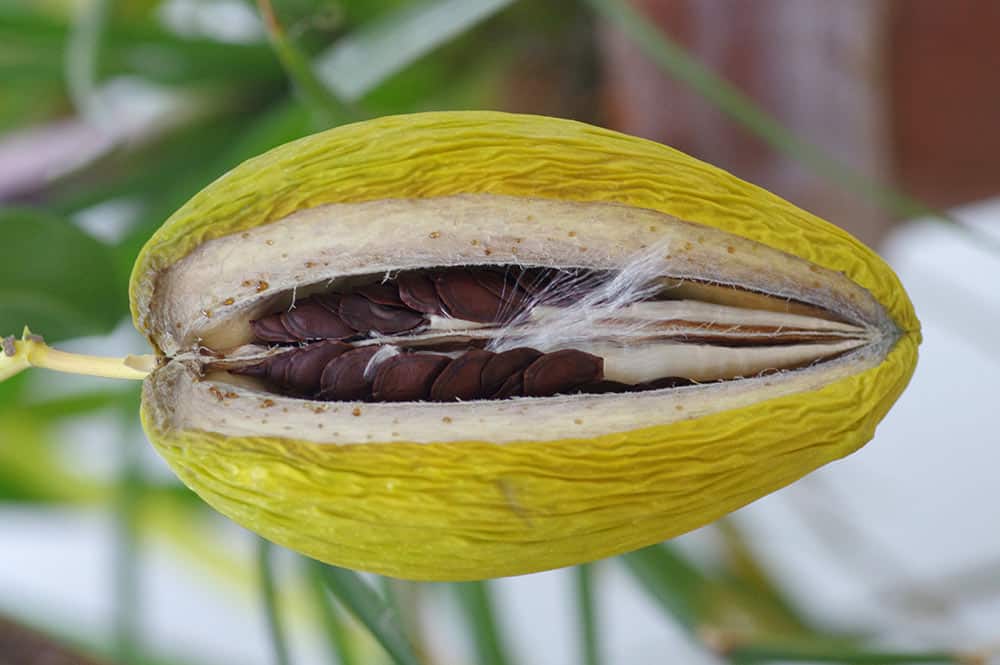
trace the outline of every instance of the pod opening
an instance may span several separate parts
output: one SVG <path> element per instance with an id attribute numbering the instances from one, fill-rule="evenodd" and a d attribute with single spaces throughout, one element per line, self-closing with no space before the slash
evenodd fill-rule
<path id="1" fill-rule="evenodd" d="M 448 402 L 582 394 L 629 393 L 743 379 L 810 366 L 842 356 L 873 341 L 873 330 L 825 308 L 740 287 L 662 275 L 662 266 L 639 257 L 619 271 L 510 265 L 466 265 L 362 275 L 284 295 L 289 304 L 250 321 L 255 347 L 268 350 L 250 360 L 210 364 L 210 368 L 257 380 L 261 389 L 285 396 L 322 401 L 404 402 Z"/>

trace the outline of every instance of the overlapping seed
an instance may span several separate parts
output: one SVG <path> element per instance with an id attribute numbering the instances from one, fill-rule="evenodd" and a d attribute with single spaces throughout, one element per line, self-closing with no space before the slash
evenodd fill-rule
<path id="1" fill-rule="evenodd" d="M 517 316 L 526 300 L 532 297 L 532 286 L 543 282 L 545 277 L 537 272 L 523 271 L 502 273 L 482 268 L 460 268 L 423 272 L 404 272 L 393 280 L 365 286 L 347 294 L 318 294 L 297 301 L 290 310 L 269 315 L 250 322 L 257 340 L 270 343 L 295 343 L 314 340 L 344 340 L 373 333 L 394 334 L 415 330 L 427 324 L 429 315 L 438 315 L 480 323 L 501 323 Z"/>
<path id="2" fill-rule="evenodd" d="M 603 359 L 574 349 L 543 354 L 533 349 L 522 348 L 500 353 L 472 349 L 455 356 L 420 351 L 396 353 L 380 361 L 376 357 L 386 346 L 376 345 L 356 347 L 333 341 L 324 341 L 280 354 L 257 364 L 234 370 L 238 373 L 258 377 L 287 392 L 319 400 L 354 401 L 425 401 L 446 402 L 526 396 L 538 397 L 590 391 L 608 392 L 603 384 Z"/>

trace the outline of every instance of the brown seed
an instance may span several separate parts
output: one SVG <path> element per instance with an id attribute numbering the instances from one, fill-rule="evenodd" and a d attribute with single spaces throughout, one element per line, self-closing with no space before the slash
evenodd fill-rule
<path id="1" fill-rule="evenodd" d="M 416 272 L 402 272 L 397 279 L 397 283 L 399 296 L 406 306 L 416 311 L 428 314 L 439 315 L 443 313 L 440 300 L 434 287 L 434 282 L 428 274 Z"/>
<path id="2" fill-rule="evenodd" d="M 349 294 L 341 298 L 339 313 L 341 318 L 354 329 L 363 332 L 373 331 L 384 334 L 391 334 L 413 329 L 424 322 L 423 316 L 407 309 L 386 306 L 377 304 L 358 294 Z"/>
<path id="3" fill-rule="evenodd" d="M 477 349 L 473 349 L 453 360 L 446 366 L 431 386 L 430 397 L 431 401 L 452 401 L 461 400 L 465 401 L 483 397 L 482 390 L 481 376 L 484 365 L 494 354 L 490 352 Z"/>
<path id="4" fill-rule="evenodd" d="M 339 316 L 339 310 L 342 295 L 334 293 L 327 293 L 325 294 L 313 294 L 312 299 L 328 311 Z"/>
<path id="5" fill-rule="evenodd" d="M 434 275 L 434 285 L 447 313 L 454 318 L 477 322 L 488 323 L 497 321 L 501 313 L 502 300 L 480 283 L 474 274 L 468 271 L 451 271 Z"/>
<path id="6" fill-rule="evenodd" d="M 526 299 L 526 294 L 517 287 L 516 279 L 512 279 L 505 275 L 495 271 L 480 270 L 474 271 L 473 275 L 478 283 L 501 301 L 501 310 L 497 320 L 508 320 L 518 315 Z"/>
<path id="7" fill-rule="evenodd" d="M 267 379 L 274 384 L 281 386 L 285 386 L 289 385 L 289 372 L 291 365 L 292 353 L 282 353 L 282 354 L 269 358 L 267 362 Z"/>
<path id="8" fill-rule="evenodd" d="M 580 387 L 581 392 L 589 394 L 598 394 L 617 393 L 630 392 L 634 390 L 634 386 L 624 383 L 608 380 L 604 380 L 586 384 Z"/>
<path id="9" fill-rule="evenodd" d="M 371 284 L 358 288 L 356 292 L 373 302 L 382 305 L 393 307 L 406 308 L 406 305 L 400 297 L 398 288 L 395 283 L 387 282 Z"/>
<path id="10" fill-rule="evenodd" d="M 257 339 L 264 342 L 285 343 L 292 343 L 300 340 L 292 334 L 285 328 L 280 319 L 280 315 L 271 315 L 251 322 L 251 327 Z"/>
<path id="11" fill-rule="evenodd" d="M 499 389 L 495 393 L 493 397 L 496 399 L 504 399 L 524 395 L 524 369 L 516 372 L 506 379 Z"/>
<path id="12" fill-rule="evenodd" d="M 336 357 L 326 365 L 321 376 L 321 390 L 318 395 L 318 399 L 347 401 L 358 400 L 365 400 L 371 397 L 371 384 L 365 379 L 365 370 L 372 357 L 377 351 L 378 347 L 370 346 L 350 350 Z"/>
<path id="13" fill-rule="evenodd" d="M 481 373 L 482 393 L 485 397 L 493 397 L 501 388 L 506 380 L 514 374 L 523 370 L 544 354 L 539 351 L 525 347 L 521 347 L 498 353 L 488 360 Z"/>
<path id="14" fill-rule="evenodd" d="M 288 380 L 287 387 L 302 394 L 311 395 L 317 393 L 321 388 L 321 378 L 326 365 L 335 358 L 351 349 L 350 345 L 334 341 L 323 341 L 288 353 L 291 357 L 286 375 Z"/>
<path id="15" fill-rule="evenodd" d="M 311 299 L 298 302 L 293 309 L 280 315 L 283 326 L 300 340 L 329 339 L 344 339 L 355 335 L 356 331 L 349 326 L 338 316 L 330 312 L 319 303 Z"/>
<path id="16" fill-rule="evenodd" d="M 577 350 L 568 349 L 545 354 L 524 370 L 524 395 L 529 396 L 548 396 L 560 393 L 571 392 L 583 385 L 603 380 L 603 358 Z"/>
<path id="17" fill-rule="evenodd" d="M 419 353 L 415 354 L 400 354 L 388 359 L 379 366 L 373 384 L 373 400 L 395 402 L 427 399 L 435 380 L 451 360 L 446 356 L 433 354 Z"/>

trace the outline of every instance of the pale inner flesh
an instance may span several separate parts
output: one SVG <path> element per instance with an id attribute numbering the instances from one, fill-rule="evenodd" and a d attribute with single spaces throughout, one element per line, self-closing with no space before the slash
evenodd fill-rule
<path id="1" fill-rule="evenodd" d="M 173 403 L 159 405 L 154 414 L 167 427 L 198 428 L 234 435 L 293 436 L 326 443 L 404 440 L 417 442 L 474 439 L 488 427 L 491 441 L 511 441 L 596 435 L 690 418 L 821 386 L 878 365 L 896 338 L 895 328 L 868 293 L 842 276 L 744 239 L 682 222 L 657 213 L 607 205 L 533 201 L 513 216 L 502 197 L 450 197 L 460 219 L 476 212 L 485 221 L 477 227 L 452 224 L 435 209 L 418 210 L 417 223 L 442 249 L 483 247 L 484 230 L 496 216 L 503 218 L 509 251 L 493 250 L 475 260 L 434 262 L 421 253 L 415 266 L 402 261 L 382 272 L 326 271 L 321 281 L 301 280 L 286 288 L 239 300 L 231 297 L 203 323 L 198 351 L 182 352 L 146 386 L 152 393 L 171 391 Z M 363 369 L 370 379 L 384 362 L 401 355 L 435 354 L 453 360 L 465 353 L 463 344 L 497 353 L 528 347 L 546 355 L 572 349 L 601 359 L 601 382 L 621 385 L 607 394 L 574 389 L 538 397 L 529 394 L 435 402 L 422 398 L 400 402 L 321 398 L 228 371 L 309 347 L 319 338 L 275 345 L 253 337 L 249 321 L 291 310 L 305 296 L 332 290 L 347 294 L 360 285 L 381 283 L 405 271 L 468 266 L 502 271 L 504 266 L 562 266 L 571 255 L 579 268 L 615 276 L 645 252 L 656 256 L 655 265 L 644 266 L 642 297 L 552 304 L 537 301 L 512 320 L 497 322 L 472 321 L 447 312 L 427 313 L 419 326 L 399 333 L 367 332 L 342 340 L 354 348 L 378 347 Z M 274 245 L 284 223 L 300 238 L 304 229 L 325 227 L 320 239 L 354 224 L 353 214 L 373 212 L 370 204 L 341 204 L 301 214 L 251 232 L 251 240 Z M 279 246 L 287 260 L 319 266 L 342 250 L 319 241 L 309 247 L 295 243 Z M 562 242 L 533 243 L 519 226 L 537 224 L 536 213 L 552 216 L 551 233 L 564 233 Z M 600 247 L 581 268 L 576 229 L 590 229 L 586 242 L 613 238 L 617 245 Z M 206 243 L 201 261 L 228 255 L 223 238 Z M 373 235 L 366 234 L 354 253 L 387 251 Z M 710 260 L 728 259 L 718 282 L 708 278 Z M 625 211 L 630 218 L 646 216 L 643 234 L 619 219 Z M 397 202 L 379 202 L 382 215 L 396 214 Z M 586 205 L 589 225 L 570 224 Z M 231 280 L 226 263 L 216 265 L 216 276 Z M 266 274 L 275 284 L 289 286 L 288 278 Z M 664 388 L 656 383 L 666 378 L 683 379 Z M 648 237 L 655 222 L 664 238 Z M 178 288 L 179 281 L 167 279 L 165 288 Z M 799 284 L 808 276 L 812 289 Z"/>

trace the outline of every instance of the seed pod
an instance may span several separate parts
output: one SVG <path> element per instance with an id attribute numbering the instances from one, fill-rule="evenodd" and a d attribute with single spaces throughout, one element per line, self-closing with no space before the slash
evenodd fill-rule
<path id="1" fill-rule="evenodd" d="M 182 480 L 222 513 L 270 539 L 332 564 L 408 578 L 444 581 L 519 574 L 583 562 L 638 548 L 699 527 L 861 447 L 903 389 L 915 366 L 920 324 L 895 274 L 872 252 L 844 232 L 768 193 L 667 147 L 575 122 L 498 113 L 462 112 L 391 117 L 342 127 L 282 146 L 236 168 L 193 198 L 152 237 L 135 264 L 130 290 L 134 321 L 163 359 L 144 385 L 142 419 L 150 439 Z M 335 341 L 301 359 L 295 345 L 316 338 Z M 629 276 L 646 274 L 639 294 Z"/>

